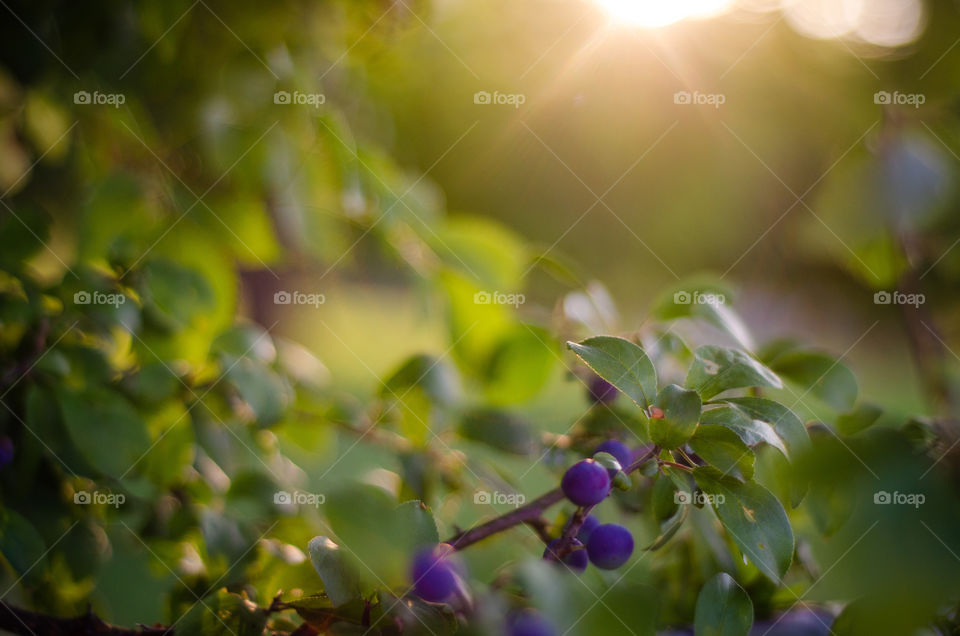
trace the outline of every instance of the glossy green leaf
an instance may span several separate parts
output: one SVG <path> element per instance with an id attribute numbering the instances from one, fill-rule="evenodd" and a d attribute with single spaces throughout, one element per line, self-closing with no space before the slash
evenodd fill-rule
<path id="1" fill-rule="evenodd" d="M 748 595 L 729 574 L 721 572 L 705 584 L 698 597 L 695 610 L 694 629 L 695 636 L 747 636 L 753 623 L 753 604 Z"/>
<path id="2" fill-rule="evenodd" d="M 737 349 L 709 345 L 700 347 L 695 352 L 694 361 L 688 373 L 685 384 L 689 388 L 696 390 L 704 400 L 731 389 L 754 387 L 763 387 L 782 388 L 782 383 L 775 373 L 745 352 Z"/>
<path id="3" fill-rule="evenodd" d="M 702 459 L 725 474 L 733 476 L 742 481 L 748 480 L 753 476 L 755 457 L 753 452 L 734 431 L 727 427 L 716 425 L 700 425 L 689 442 L 690 448 Z"/>
<path id="4" fill-rule="evenodd" d="M 657 396 L 654 406 L 663 411 L 663 418 L 651 418 L 649 422 L 649 428 L 651 440 L 660 447 L 666 449 L 676 448 L 687 442 L 694 433 L 700 420 L 701 408 L 701 398 L 696 391 L 684 389 L 676 385 L 671 384 L 663 388 Z"/>
<path id="5" fill-rule="evenodd" d="M 360 595 L 362 591 L 352 565 L 344 556 L 342 549 L 328 537 L 320 536 L 312 538 L 307 546 L 312 564 L 323 582 L 323 590 L 334 606 L 339 606 Z"/>
<path id="6" fill-rule="evenodd" d="M 578 343 L 568 342 L 567 346 L 595 372 L 601 377 L 616 387 L 644 409 L 649 405 L 656 394 L 657 386 L 656 371 L 652 362 L 641 347 L 625 339 L 611 336 L 597 336 Z"/>
<path id="7" fill-rule="evenodd" d="M 782 441 L 782 445 L 775 445 L 783 451 L 787 458 L 792 460 L 810 448 L 810 440 L 809 435 L 803 423 L 793 411 L 778 402 L 764 398 L 750 397 L 728 398 L 722 401 L 739 409 L 755 422 L 761 422 L 770 425 L 778 438 Z"/>
<path id="8" fill-rule="evenodd" d="M 765 575 L 776 583 L 780 583 L 792 561 L 794 546 L 794 536 L 791 526 L 781 503 L 773 494 L 755 482 L 735 483 L 718 479 L 708 471 L 698 468 L 693 470 L 695 479 L 702 490 L 712 497 L 712 504 L 721 522 L 734 542 L 748 559 Z"/>

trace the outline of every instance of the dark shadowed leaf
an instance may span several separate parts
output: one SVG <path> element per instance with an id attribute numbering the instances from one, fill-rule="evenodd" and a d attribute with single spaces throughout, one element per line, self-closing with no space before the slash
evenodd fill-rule
<path id="1" fill-rule="evenodd" d="M 697 599 L 694 624 L 695 636 L 747 636 L 753 623 L 753 605 L 748 595 L 729 574 L 721 572 L 705 584 Z"/>

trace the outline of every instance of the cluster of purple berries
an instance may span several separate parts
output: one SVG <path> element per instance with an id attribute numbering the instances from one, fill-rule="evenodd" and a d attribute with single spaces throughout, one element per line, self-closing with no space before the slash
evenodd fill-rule
<path id="1" fill-rule="evenodd" d="M 588 562 L 601 569 L 615 569 L 623 565 L 631 557 L 635 544 L 629 530 L 618 524 L 601 524 L 593 515 L 587 515 L 573 542 L 573 549 L 561 561 L 574 572 L 583 572 Z M 570 501 L 580 507 L 594 506 L 602 501 L 610 494 L 614 477 L 620 471 L 602 465 L 593 459 L 583 459 L 567 470 L 561 481 L 561 489 Z M 595 452 L 603 452 L 612 455 L 622 467 L 629 466 L 633 455 L 627 446 L 617 440 L 610 440 L 598 446 Z M 547 546 L 543 558 L 553 558 L 560 540 L 556 539 Z"/>
<path id="2" fill-rule="evenodd" d="M 415 593 L 423 600 L 437 603 L 450 601 L 462 593 L 464 571 L 462 565 L 455 556 L 453 547 L 449 544 L 443 543 L 421 549 L 414 556 L 410 572 Z M 508 636 L 555 636 L 556 632 L 551 623 L 539 613 L 527 610 L 513 615 L 507 620 Z"/>
<path id="3" fill-rule="evenodd" d="M 582 573 L 590 562 L 597 568 L 609 570 L 619 568 L 628 561 L 634 551 L 634 540 L 628 529 L 621 525 L 612 523 L 602 524 L 596 517 L 588 514 L 583 520 L 571 545 L 572 549 L 559 560 L 573 572 Z M 631 463 L 634 455 L 627 446 L 617 440 L 610 440 L 596 447 L 595 452 L 612 455 L 619 467 L 607 457 L 603 464 L 593 459 L 581 460 L 568 469 L 561 479 L 561 488 L 567 498 L 578 507 L 587 508 L 598 504 L 609 495 L 616 480 L 624 478 L 620 470 Z M 411 568 L 411 577 L 415 593 L 427 602 L 448 602 L 463 592 L 464 569 L 456 558 L 453 546 L 443 543 L 421 549 L 414 556 Z M 552 636 L 555 632 L 549 621 L 537 613 L 523 612 L 512 617 L 508 622 L 509 636 Z M 547 546 L 542 556 L 546 559 L 557 560 L 561 539 L 553 539 Z"/>

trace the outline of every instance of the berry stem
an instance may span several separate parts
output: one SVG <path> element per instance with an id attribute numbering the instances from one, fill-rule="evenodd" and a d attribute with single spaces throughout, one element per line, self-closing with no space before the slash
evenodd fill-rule
<path id="1" fill-rule="evenodd" d="M 543 511 L 566 498 L 560 488 L 555 488 L 526 504 L 482 524 L 456 534 L 446 541 L 457 550 L 461 550 L 488 537 L 523 523 L 533 526 L 544 539 L 542 519 Z M 571 522 L 563 536 L 564 541 L 558 546 L 563 553 L 557 556 L 565 556 L 570 550 L 571 539 L 575 536 L 592 506 L 582 514 L 578 523 Z M 639 458 L 623 470 L 627 474 L 636 470 L 656 455 L 660 449 L 653 445 Z M 578 509 L 573 521 L 577 521 L 577 516 L 585 509 Z"/>

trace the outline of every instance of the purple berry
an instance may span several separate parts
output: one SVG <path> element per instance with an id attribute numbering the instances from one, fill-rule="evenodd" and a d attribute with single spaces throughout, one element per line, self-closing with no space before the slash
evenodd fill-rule
<path id="1" fill-rule="evenodd" d="M 593 515 L 587 515 L 580 527 L 576 538 L 584 544 L 586 544 L 593 529 L 600 525 L 600 521 Z M 569 526 L 572 519 L 565 524 L 565 528 Z"/>
<path id="2" fill-rule="evenodd" d="M 610 404 L 616 399 L 618 392 L 617 388 L 599 376 L 594 376 L 590 381 L 588 385 L 589 398 L 592 403 L 597 404 Z"/>
<path id="3" fill-rule="evenodd" d="M 596 567 L 602 569 L 615 569 L 627 562 L 632 554 L 634 547 L 634 540 L 628 529 L 618 524 L 603 524 L 594 529 L 591 533 L 587 545 L 587 550 L 590 562 Z"/>
<path id="4" fill-rule="evenodd" d="M 411 577 L 416 594 L 426 601 L 433 602 L 441 602 L 448 598 L 457 588 L 457 575 L 455 565 L 445 557 L 446 551 L 440 546 L 436 546 L 419 550 L 414 557 L 411 569 Z"/>
<path id="5" fill-rule="evenodd" d="M 623 469 L 626 469 L 632 462 L 633 453 L 626 445 L 619 441 L 611 439 L 602 443 L 594 449 L 594 454 L 600 452 L 604 452 L 608 453 L 617 459 Z"/>
<path id="6" fill-rule="evenodd" d="M 2 436 L 0 439 L 0 467 L 7 465 L 14 459 L 14 445 L 10 438 L 6 436 Z"/>
<path id="7" fill-rule="evenodd" d="M 508 636 L 555 636 L 556 631 L 551 623 L 540 614 L 528 611 L 513 615 L 509 622 Z"/>
<path id="8" fill-rule="evenodd" d="M 573 539 L 572 544 L 575 549 L 565 556 L 562 561 L 570 570 L 577 574 L 582 573 L 586 569 L 589 559 L 587 555 L 586 550 L 582 549 L 583 545 L 579 540 Z M 543 558 L 546 559 L 553 554 L 553 551 L 559 546 L 561 539 L 557 538 L 548 543 L 544 551 Z"/>
<path id="9" fill-rule="evenodd" d="M 586 459 L 578 462 L 568 469 L 561 480 L 561 489 L 569 500 L 578 506 L 589 506 L 597 504 L 609 494 L 611 486 L 610 478 L 607 469 L 590 459 Z"/>

